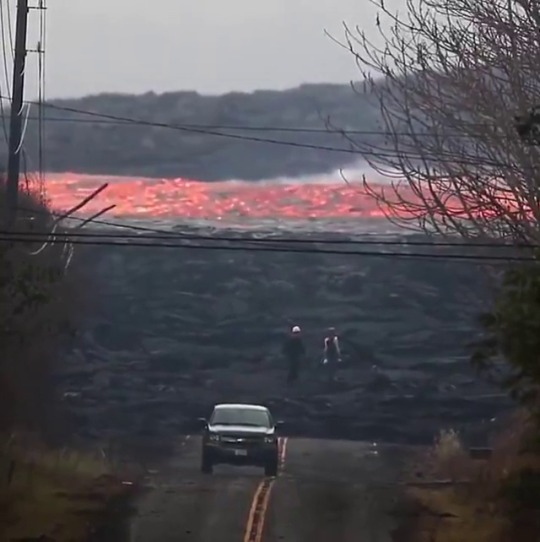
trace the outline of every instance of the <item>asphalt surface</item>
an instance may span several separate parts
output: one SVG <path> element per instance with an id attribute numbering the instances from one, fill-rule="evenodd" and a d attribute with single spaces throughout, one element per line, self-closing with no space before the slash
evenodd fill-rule
<path id="1" fill-rule="evenodd" d="M 278 478 L 265 478 L 262 469 L 249 467 L 216 466 L 212 475 L 200 474 L 200 438 L 185 437 L 179 441 L 173 460 L 151 475 L 150 490 L 140 501 L 138 514 L 132 521 L 131 542 L 354 542 L 390 542 L 395 524 L 395 510 L 400 498 L 398 480 L 404 454 L 398 449 L 357 442 L 285 438 L 281 440 L 281 463 Z"/>

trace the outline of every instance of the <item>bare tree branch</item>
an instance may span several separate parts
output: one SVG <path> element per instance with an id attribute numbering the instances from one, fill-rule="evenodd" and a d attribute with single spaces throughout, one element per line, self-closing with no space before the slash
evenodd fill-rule
<path id="1" fill-rule="evenodd" d="M 105 183 L 98 188 L 76 205 L 67 211 L 56 216 L 51 230 L 45 242 L 37 249 L 28 254 L 32 256 L 37 256 L 42 252 L 52 243 L 57 239 L 56 231 L 57 231 L 62 221 L 81 209 L 94 199 L 108 187 L 108 183 Z M 64 269 L 67 270 L 73 254 L 73 247 L 66 239 L 64 249 L 62 253 L 65 260 L 65 264 Z M 108 210 L 114 207 L 114 204 L 99 213 L 92 218 L 99 216 Z M 80 228 L 92 219 L 88 219 L 81 225 L 77 228 Z M 69 250 L 66 248 L 69 244 Z"/>
<path id="2" fill-rule="evenodd" d="M 379 8 L 376 22 L 384 44 L 376 46 L 361 29 L 344 25 L 343 40 L 332 39 L 350 52 L 364 77 L 363 94 L 367 92 L 380 108 L 382 129 L 388 136 L 385 142 L 359 141 L 342 134 L 377 173 L 395 178 L 390 187 L 383 189 L 364 180 L 364 188 L 390 220 L 408 228 L 446 235 L 458 234 L 466 238 L 491 237 L 539 243 L 540 193 L 539 183 L 540 153 L 539 148 L 525 145 L 516 132 L 515 117 L 537 104 L 540 94 L 540 13 L 537 2 L 526 0 L 405 0 L 405 15 L 390 12 L 382 0 L 371 0 Z"/>
<path id="3" fill-rule="evenodd" d="M 102 192 L 108 187 L 108 183 L 104 183 L 104 184 L 95 190 L 89 195 L 76 205 L 58 217 L 56 221 L 60 221 L 68 217 L 81 209 L 98 196 Z"/>
<path id="4" fill-rule="evenodd" d="M 113 205 L 108 206 L 91 216 L 86 219 L 78 225 L 75 229 L 77 229 L 77 230 L 82 228 L 86 225 L 93 222 L 94 221 L 98 218 L 106 213 L 116 207 L 116 204 L 111 204 Z"/>

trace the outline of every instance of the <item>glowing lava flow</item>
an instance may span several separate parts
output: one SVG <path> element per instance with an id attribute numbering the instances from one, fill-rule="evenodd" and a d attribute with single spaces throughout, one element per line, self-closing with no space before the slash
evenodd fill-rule
<path id="1" fill-rule="evenodd" d="M 46 192 L 53 208 L 59 210 L 71 208 L 105 182 L 109 183 L 108 188 L 84 208 L 84 215 L 92 214 L 112 204 L 116 206 L 109 215 L 120 217 L 237 220 L 242 217 L 261 218 L 309 219 L 318 218 L 374 218 L 383 216 L 373 200 L 363 193 L 359 186 L 352 186 L 339 182 L 329 184 L 307 183 L 220 182 L 210 183 L 181 179 L 139 179 L 71 174 L 51 174 L 46 176 Z"/>

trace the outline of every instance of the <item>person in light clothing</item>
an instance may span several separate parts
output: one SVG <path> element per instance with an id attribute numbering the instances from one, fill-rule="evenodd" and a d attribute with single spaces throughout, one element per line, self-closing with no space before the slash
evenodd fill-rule
<path id="1" fill-rule="evenodd" d="M 342 362 L 341 355 L 341 350 L 339 340 L 335 328 L 330 328 L 324 340 L 323 361 L 323 365 L 327 372 L 329 380 L 335 380 L 338 364 Z"/>

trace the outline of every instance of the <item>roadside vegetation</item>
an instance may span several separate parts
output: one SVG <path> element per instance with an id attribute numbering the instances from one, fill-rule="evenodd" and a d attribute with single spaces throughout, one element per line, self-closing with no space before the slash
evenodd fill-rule
<path id="1" fill-rule="evenodd" d="M 52 447 L 43 444 L 40 438 L 32 438 L 27 434 L 13 435 L 3 440 L 0 455 L 0 539 L 8 541 L 15 540 L 32 540 L 62 542 L 104 540 L 108 534 L 117 532 L 131 512 L 130 504 L 138 486 L 133 482 L 140 474 L 132 467 L 122 466 L 109 458 L 103 450 L 77 450 L 65 447 Z"/>
<path id="2" fill-rule="evenodd" d="M 507 421 L 507 427 L 493 441 L 490 456 L 475 457 L 462 441 L 459 434 L 451 430 L 441 432 L 431 450 L 426 454 L 422 454 L 414 468 L 415 481 L 409 481 L 409 495 L 412 499 L 410 514 L 400 534 L 402 542 L 504 542 L 512 540 L 537 540 L 540 532 L 540 457 L 534 443 L 539 430 L 527 413 L 519 411 Z"/>
<path id="3" fill-rule="evenodd" d="M 540 14 L 536 3 L 525 0 L 409 0 L 394 13 L 382 0 L 373 0 L 379 9 L 376 21 L 384 45 L 376 45 L 360 30 L 346 26 L 341 45 L 352 53 L 365 75 L 365 87 L 377 101 L 381 112 L 381 130 L 388 133 L 386 144 L 349 141 L 378 172 L 394 176 L 395 182 L 384 190 L 365 182 L 365 187 L 389 219 L 407 228 L 461 243 L 465 254 L 469 245 L 483 243 L 483 254 L 509 258 L 500 265 L 480 263 L 493 292 L 492 305 L 479 317 L 481 334 L 471 342 L 471 360 L 483 378 L 489 378 L 515 399 L 517 414 L 496 431 L 485 454 L 473 454 L 458 432 L 447 428 L 438 437 L 430 453 L 419 458 L 410 492 L 414 504 L 407 530 L 407 540 L 427 542 L 470 542 L 520 540 L 540 540 L 540 299 L 540 177 L 540 99 L 539 44 Z"/>
<path id="4" fill-rule="evenodd" d="M 72 248 L 61 241 L 61 228 L 49 210 L 45 198 L 38 192 L 25 191 L 20 196 L 20 210 L 12 234 L 3 234 L 0 243 L 0 341 L 3 350 L 0 359 L 0 540 L 53 540 L 57 542 L 72 540 L 87 540 L 97 526 L 111 520 L 112 511 L 124 510 L 119 504 L 126 502 L 134 489 L 135 471 L 124 472 L 102 451 L 75 450 L 70 444 L 69 429 L 54 383 L 54 372 L 62 350 L 76 331 L 86 303 L 82 293 L 88 285 L 83 274 L 73 266 Z M 44 233 L 54 233 L 56 243 L 45 242 Z M 5 208 L 4 191 L 0 188 L 0 205 Z M 31 235 L 36 233 L 43 235 L 31 242 Z"/>
<path id="5" fill-rule="evenodd" d="M 472 361 L 480 371 L 499 383 L 517 401 L 517 413 L 505 421 L 502 428 L 494 433 L 488 456 L 469 450 L 457 431 L 447 430 L 441 432 L 427 457 L 423 456 L 415 470 L 417 480 L 441 482 L 432 484 L 419 484 L 410 492 L 419 504 L 416 519 L 410 527 L 411 540 L 421 542 L 434 542 L 532 540 L 540 539 L 540 383 L 540 271 L 536 265 L 527 265 L 505 273 L 492 310 L 480 318 L 486 334 L 476 345 Z"/>

